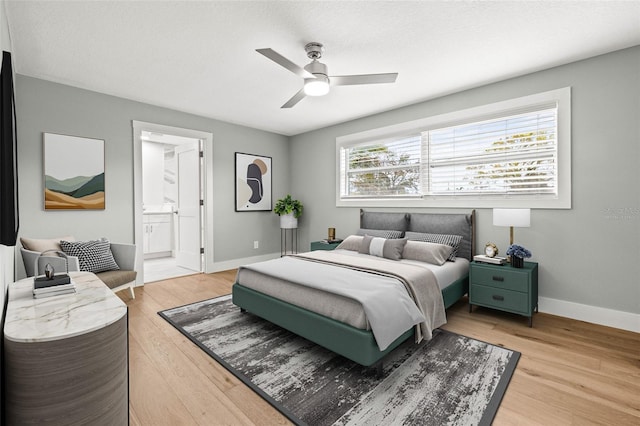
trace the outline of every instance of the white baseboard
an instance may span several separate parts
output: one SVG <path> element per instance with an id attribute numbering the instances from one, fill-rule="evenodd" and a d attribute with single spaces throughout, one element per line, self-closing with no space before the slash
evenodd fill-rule
<path id="1" fill-rule="evenodd" d="M 571 302 L 543 297 L 539 297 L 539 311 L 542 312 L 592 323 L 621 329 L 640 333 L 640 314 L 633 313 L 598 307 Z"/>
<path id="2" fill-rule="evenodd" d="M 214 268 L 205 272 L 209 273 L 218 272 L 237 268 L 243 265 L 274 259 L 280 257 L 280 253 L 272 253 L 269 254 L 238 259 L 228 260 L 230 261 L 214 262 L 212 266 Z"/>

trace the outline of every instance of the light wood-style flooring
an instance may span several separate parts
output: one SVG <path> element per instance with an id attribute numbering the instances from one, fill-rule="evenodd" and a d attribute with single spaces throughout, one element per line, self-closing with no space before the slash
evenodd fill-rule
<path id="1" fill-rule="evenodd" d="M 529 328 L 524 317 L 478 308 L 470 314 L 465 299 L 448 310 L 448 330 L 521 352 L 522 356 L 494 421 L 494 425 L 640 425 L 640 334 L 586 323 L 541 313 L 534 315 L 534 328 Z M 118 294 L 129 306 L 130 384 L 130 425 L 256 425 L 289 424 L 288 420 L 160 317 L 158 311 L 230 293 L 236 270 L 208 275 L 200 274 L 152 283 L 136 288 L 136 300 L 130 300 L 125 291 Z"/>

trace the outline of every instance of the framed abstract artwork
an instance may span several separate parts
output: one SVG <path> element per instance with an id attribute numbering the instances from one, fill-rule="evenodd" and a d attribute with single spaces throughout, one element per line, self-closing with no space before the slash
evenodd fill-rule
<path id="1" fill-rule="evenodd" d="M 272 158 L 264 156 L 235 152 L 235 175 L 236 179 L 235 188 L 235 211 L 239 212 L 252 211 L 270 211 L 272 208 Z"/>
<path id="2" fill-rule="evenodd" d="M 43 151 L 44 165 L 44 210 L 105 210 L 105 177 L 104 140 L 50 133 L 44 133 L 44 147 Z"/>

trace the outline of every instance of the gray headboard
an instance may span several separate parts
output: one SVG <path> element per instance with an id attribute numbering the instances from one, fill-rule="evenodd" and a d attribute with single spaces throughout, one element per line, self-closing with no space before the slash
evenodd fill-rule
<path id="1" fill-rule="evenodd" d="M 409 214 L 405 213 L 396 213 L 374 212 L 365 211 L 361 209 L 360 212 L 360 228 L 365 229 L 389 230 L 406 231 L 409 229 Z"/>
<path id="2" fill-rule="evenodd" d="M 460 244 L 459 249 L 458 256 L 472 260 L 474 253 L 474 239 L 475 209 L 471 213 L 459 214 L 433 213 L 397 213 L 375 212 L 360 210 L 360 228 L 369 229 L 379 229 L 455 235 L 461 235 L 463 238 Z"/>

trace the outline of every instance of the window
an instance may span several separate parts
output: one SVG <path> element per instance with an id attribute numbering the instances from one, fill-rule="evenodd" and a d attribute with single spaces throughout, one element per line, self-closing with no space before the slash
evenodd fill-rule
<path id="1" fill-rule="evenodd" d="M 337 193 L 337 205 L 378 206 L 492 207 L 499 204 L 509 207 L 570 208 L 570 89 L 566 88 L 508 101 L 338 138 L 336 144 L 339 175 Z"/>
<path id="2" fill-rule="evenodd" d="M 464 195 L 498 194 L 502 195 L 537 194 L 557 194 L 556 163 L 557 152 L 556 127 L 556 107 L 498 119 L 423 132 L 424 159 L 427 164 L 428 179 L 425 194 Z"/>
<path id="3" fill-rule="evenodd" d="M 420 196 L 422 192 L 421 179 L 422 154 L 421 141 L 421 135 L 417 134 L 384 142 L 367 143 L 349 148 L 343 148 L 341 152 L 341 162 L 343 171 L 342 182 L 343 188 L 341 196 L 346 197 L 377 197 Z"/>

